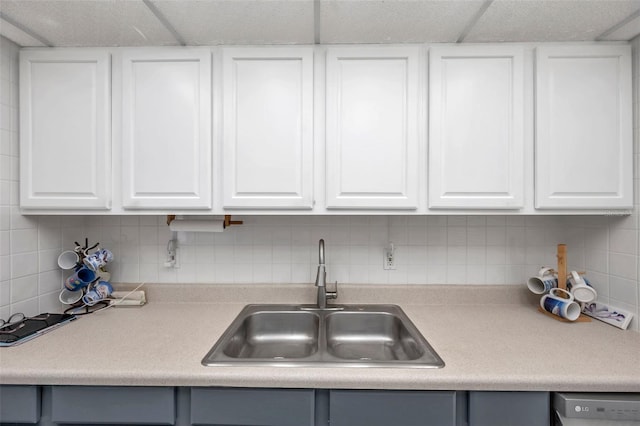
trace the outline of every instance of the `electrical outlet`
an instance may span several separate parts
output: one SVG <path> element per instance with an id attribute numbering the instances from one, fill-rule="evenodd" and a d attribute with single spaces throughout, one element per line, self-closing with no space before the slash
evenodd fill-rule
<path id="1" fill-rule="evenodd" d="M 386 270 L 395 270 L 396 268 L 395 251 L 393 248 L 389 247 L 385 247 L 383 250 L 383 269 Z"/>

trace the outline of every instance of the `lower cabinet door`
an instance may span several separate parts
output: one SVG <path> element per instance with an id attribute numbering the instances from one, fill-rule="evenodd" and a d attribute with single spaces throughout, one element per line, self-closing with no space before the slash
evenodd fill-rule
<path id="1" fill-rule="evenodd" d="M 515 426 L 550 426 L 550 392 L 469 392 L 469 426 L 498 426 L 502 425 Z"/>
<path id="2" fill-rule="evenodd" d="M 10 423 L 25 424 L 36 424 L 40 421 L 41 393 L 39 386 L 20 386 L 2 385 L 0 388 L 0 424 Z"/>
<path id="3" fill-rule="evenodd" d="M 362 390 L 331 390 L 329 402 L 330 426 L 452 426 L 465 423 L 457 423 L 460 411 L 464 402 L 460 401 L 460 395 L 453 391 L 384 391 Z"/>
<path id="4" fill-rule="evenodd" d="M 51 418 L 54 423 L 91 425 L 96 424 L 129 425 L 174 425 L 176 417 L 175 389 L 171 387 L 140 387 L 66 386 L 52 386 L 52 409 Z"/>
<path id="5" fill-rule="evenodd" d="M 191 425 L 238 426 L 313 426 L 315 413 L 315 391 L 311 389 L 277 389 L 192 388 L 191 393 Z"/>

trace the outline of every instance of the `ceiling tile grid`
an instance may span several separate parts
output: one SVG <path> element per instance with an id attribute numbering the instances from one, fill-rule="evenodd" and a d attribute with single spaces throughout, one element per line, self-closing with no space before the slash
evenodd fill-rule
<path id="1" fill-rule="evenodd" d="M 141 0 L 100 0 L 0 0 L 0 12 L 25 26 L 35 33 L 52 42 L 54 46 L 121 46 L 174 45 L 179 44 L 172 35 Z"/>
<path id="2" fill-rule="evenodd" d="M 377 1 L 362 0 L 358 1 L 328 0 L 321 0 L 320 9 L 320 35 L 322 43 L 394 43 L 439 42 L 455 42 L 468 23 L 482 6 L 483 1 L 425 1 L 421 0 Z"/>
<path id="3" fill-rule="evenodd" d="M 314 44 L 314 7 L 313 0 L 269 0 L 265 1 L 247 0 L 184 1 L 166 0 L 153 0 L 152 2 L 185 40 L 190 45 L 245 44 Z"/>
<path id="4" fill-rule="evenodd" d="M 593 41 L 601 34 L 636 11 L 640 8 L 640 0 L 611 0 L 607 1 L 581 0 L 495 0 L 470 31 L 464 42 L 526 42 L 569 41 Z"/>
<path id="5" fill-rule="evenodd" d="M 557 41 L 630 40 L 640 34 L 640 0 L 0 0 L 0 34 L 23 46 L 156 46 L 179 45 L 357 43 L 490 42 L 534 42 Z"/>

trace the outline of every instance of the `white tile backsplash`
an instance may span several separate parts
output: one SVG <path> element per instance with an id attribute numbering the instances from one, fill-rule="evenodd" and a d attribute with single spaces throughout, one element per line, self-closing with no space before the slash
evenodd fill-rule
<path id="1" fill-rule="evenodd" d="M 0 37 L 0 230 L 0 316 L 21 310 L 27 314 L 59 310 L 58 293 L 66 273 L 57 268 L 57 255 L 87 237 L 92 242 L 99 241 L 114 252 L 116 259 L 109 267 L 113 281 L 224 283 L 312 283 L 316 274 L 318 238 L 326 239 L 328 280 L 347 283 L 394 284 L 522 284 L 543 265 L 555 265 L 556 243 L 569 244 L 569 268 L 584 270 L 603 301 L 632 310 L 639 316 L 640 239 L 638 234 L 640 226 L 640 94 L 640 37 L 634 41 L 635 169 L 635 209 L 631 216 L 524 217 L 520 216 L 342 216 L 336 217 L 284 216 L 238 217 L 246 222 L 219 234 L 180 234 L 179 268 L 164 268 L 167 242 L 172 237 L 163 217 L 147 216 L 41 216 L 21 216 L 18 209 L 18 86 L 16 72 L 19 47 Z M 395 244 L 397 270 L 383 270 L 383 249 L 390 239 Z M 631 326 L 639 332 L 638 320 Z"/>

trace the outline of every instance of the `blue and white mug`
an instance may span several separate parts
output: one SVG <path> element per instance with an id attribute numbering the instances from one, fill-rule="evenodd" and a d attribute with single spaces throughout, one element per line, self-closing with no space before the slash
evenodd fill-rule
<path id="1" fill-rule="evenodd" d="M 94 253 L 85 257 L 82 262 L 90 269 L 94 271 L 98 271 L 101 267 L 105 266 L 109 262 L 113 260 L 113 256 L 112 252 L 107 249 L 101 248 Z"/>
<path id="2" fill-rule="evenodd" d="M 550 292 L 542 297 L 540 301 L 540 306 L 546 311 L 570 321 L 574 321 L 578 319 L 581 310 L 580 306 L 575 300 L 571 293 L 561 288 L 552 288 Z"/>
<path id="3" fill-rule="evenodd" d="M 89 290 L 82 298 L 83 302 L 88 306 L 92 306 L 98 302 L 109 297 L 113 291 L 113 287 L 109 282 L 105 281 L 101 281 L 95 285 L 93 289 Z"/>
<path id="4" fill-rule="evenodd" d="M 96 276 L 95 272 L 84 266 L 80 268 L 65 280 L 64 285 L 68 290 L 73 291 L 77 291 L 89 285 L 93 281 L 95 280 Z"/>
<path id="5" fill-rule="evenodd" d="M 551 289 L 558 287 L 558 280 L 552 268 L 548 267 L 542 267 L 536 276 L 528 279 L 527 285 L 530 291 L 531 291 L 535 294 L 544 294 L 549 293 Z"/>

